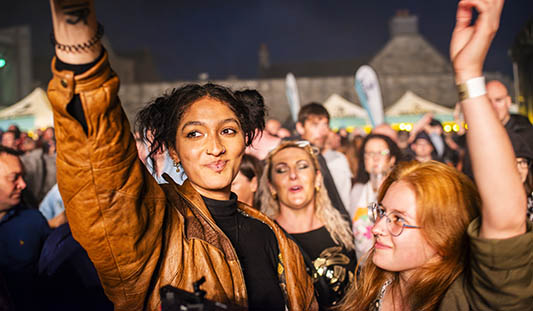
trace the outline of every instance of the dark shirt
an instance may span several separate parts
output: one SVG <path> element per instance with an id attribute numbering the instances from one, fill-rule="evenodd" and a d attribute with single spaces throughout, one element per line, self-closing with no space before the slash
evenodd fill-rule
<path id="1" fill-rule="evenodd" d="M 37 292 L 37 266 L 42 246 L 46 238 L 50 231 L 47 221 L 38 210 L 32 209 L 26 209 L 22 205 L 18 205 L 9 211 L 0 221 L 0 271 L 6 279 L 7 286 L 17 310 L 31 310 L 34 306 L 31 304 L 37 302 L 36 296 Z"/>
<path id="2" fill-rule="evenodd" d="M 508 121 L 505 125 L 505 129 L 509 132 L 515 133 L 522 138 L 524 142 L 528 144 L 530 150 L 533 150 L 533 126 L 530 122 L 529 119 L 521 115 L 511 114 Z"/>
<path id="3" fill-rule="evenodd" d="M 245 216 L 237 210 L 237 196 L 232 192 L 230 200 L 225 201 L 215 200 L 203 197 L 202 198 L 218 226 L 230 240 L 235 249 L 242 268 L 247 290 L 249 310 L 285 310 L 285 301 L 280 286 L 280 281 L 277 274 L 279 248 L 273 231 L 265 224 L 258 220 Z"/>
<path id="4" fill-rule="evenodd" d="M 103 310 L 113 310 L 113 304 L 105 295 L 100 283 L 96 270 L 87 253 L 72 236 L 68 222 L 55 229 L 49 236 L 44 243 L 39 263 L 39 274 L 46 286 L 43 290 L 43 299 L 40 310 Z"/>
<path id="5" fill-rule="evenodd" d="M 312 261 L 315 271 L 311 269 L 318 301 L 321 310 L 325 310 L 339 302 L 353 280 L 353 276 L 357 261 L 356 255 L 354 250 L 349 251 L 335 243 L 331 237 L 325 226 L 303 233 L 292 233 L 292 237 L 296 240 L 303 251 L 305 257 L 307 257 Z"/>
<path id="6" fill-rule="evenodd" d="M 530 150 L 533 150 L 533 126 L 526 117 L 520 115 L 512 114 L 511 113 L 510 118 L 504 126 L 505 130 L 510 136 L 513 134 L 520 137 L 522 140 L 528 144 Z M 463 173 L 470 177 L 473 181 L 474 179 L 472 168 L 472 164 L 470 159 L 469 152 L 468 148 L 466 148 L 466 135 L 464 135 L 458 142 L 459 145 L 465 149 L 464 161 L 463 168 Z"/>

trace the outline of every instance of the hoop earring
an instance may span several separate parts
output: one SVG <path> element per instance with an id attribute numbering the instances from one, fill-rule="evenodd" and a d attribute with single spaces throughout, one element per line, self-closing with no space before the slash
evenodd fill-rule
<path id="1" fill-rule="evenodd" d="M 271 193 L 274 200 L 277 200 L 277 193 L 275 192 L 273 192 Z"/>
<path id="2" fill-rule="evenodd" d="M 316 192 L 318 193 L 320 191 L 321 187 L 320 185 L 316 185 L 315 188 Z"/>

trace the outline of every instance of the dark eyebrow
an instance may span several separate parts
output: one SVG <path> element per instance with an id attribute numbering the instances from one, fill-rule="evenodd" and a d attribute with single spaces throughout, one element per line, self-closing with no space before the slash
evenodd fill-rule
<path id="1" fill-rule="evenodd" d="M 183 131 L 187 126 L 198 125 L 203 125 L 204 123 L 200 121 L 191 121 L 187 122 L 183 125 L 181 130 Z"/>
<path id="2" fill-rule="evenodd" d="M 204 122 L 200 121 L 189 121 L 184 124 L 181 129 L 183 131 L 187 126 L 191 126 L 195 125 L 204 126 L 205 124 Z M 232 123 L 237 123 L 235 124 L 239 125 L 241 124 L 234 118 L 227 118 L 229 119 L 225 119 L 218 123 L 221 123 L 219 124 Z"/>
<path id="3" fill-rule="evenodd" d="M 240 125 L 240 123 L 234 118 L 229 118 L 227 119 L 226 119 L 219 123 L 222 123 L 220 124 L 231 123 L 237 123 L 235 124 Z"/>

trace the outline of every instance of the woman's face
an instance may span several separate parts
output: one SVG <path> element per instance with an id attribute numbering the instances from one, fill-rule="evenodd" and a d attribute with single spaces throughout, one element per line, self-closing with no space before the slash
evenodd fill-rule
<path id="1" fill-rule="evenodd" d="M 297 147 L 290 147 L 280 151 L 271 158 L 271 178 L 270 187 L 272 191 L 276 192 L 281 207 L 295 209 L 299 209 L 314 205 L 315 187 L 320 186 L 318 180 L 317 175 L 321 173 L 315 168 L 311 156 L 304 150 Z"/>
<path id="2" fill-rule="evenodd" d="M 404 227 L 402 233 L 398 236 L 392 236 L 388 230 L 386 217 L 382 217 L 374 226 L 372 230 L 375 240 L 373 262 L 377 266 L 382 269 L 393 272 L 401 272 L 407 275 L 423 265 L 433 258 L 438 256 L 436 251 L 430 246 L 422 235 L 421 229 L 408 228 Z M 392 184 L 389 188 L 381 203 L 387 214 L 393 213 L 404 220 L 406 225 L 421 226 L 417 221 L 417 210 L 415 194 L 407 183 L 400 181 Z"/>
<path id="3" fill-rule="evenodd" d="M 239 172 L 233 181 L 231 187 L 231 191 L 237 195 L 239 201 L 243 202 L 251 206 L 252 206 L 253 202 L 254 194 L 257 189 L 257 179 L 255 176 L 250 180 L 243 174 L 239 170 Z"/>
<path id="4" fill-rule="evenodd" d="M 524 183 L 527 178 L 528 173 L 529 169 L 528 160 L 525 158 L 516 157 L 517 166 L 521 179 L 522 183 Z"/>
<path id="5" fill-rule="evenodd" d="M 195 102 L 184 112 L 180 121 L 176 135 L 176 150 L 169 150 L 173 160 L 181 163 L 193 187 L 202 195 L 209 198 L 224 200 L 228 199 L 233 178 L 237 175 L 245 147 L 244 136 L 238 119 L 233 111 L 224 102 L 208 97 L 203 97 Z"/>
<path id="6" fill-rule="evenodd" d="M 390 156 L 390 151 L 387 144 L 383 139 L 377 138 L 373 138 L 368 140 L 365 146 L 364 153 L 364 159 L 365 169 L 367 173 L 383 173 L 388 172 L 390 168 L 394 165 L 396 158 Z"/>

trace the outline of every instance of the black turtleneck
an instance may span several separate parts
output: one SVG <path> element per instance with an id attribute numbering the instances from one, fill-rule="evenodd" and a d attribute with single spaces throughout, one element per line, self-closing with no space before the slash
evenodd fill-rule
<path id="1" fill-rule="evenodd" d="M 285 310 L 285 304 L 277 273 L 277 269 L 279 249 L 276 238 L 272 230 L 265 224 L 260 221 L 244 215 L 237 210 L 237 196 L 232 192 L 229 200 L 216 200 L 204 197 L 202 198 L 219 228 L 223 231 L 230 240 L 235 249 L 243 271 L 248 297 L 249 310 Z"/>

